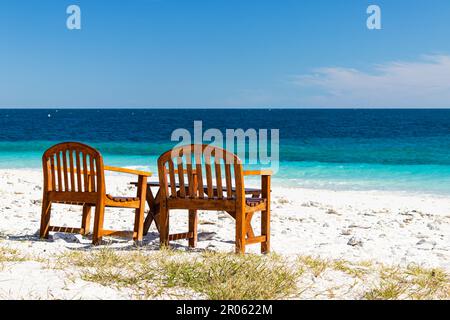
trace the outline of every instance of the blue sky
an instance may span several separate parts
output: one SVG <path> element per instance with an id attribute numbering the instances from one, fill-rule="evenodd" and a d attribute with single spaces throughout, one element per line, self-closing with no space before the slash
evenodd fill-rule
<path id="1" fill-rule="evenodd" d="M 342 0 L 134 0 L 130 1 L 112 0 L 0 0 L 0 107 L 450 107 L 450 0 Z M 382 30 L 367 30 L 366 25 L 366 10 L 369 4 L 378 4 L 382 11 Z M 82 13 L 82 29 L 69 31 L 66 27 L 66 7 L 72 4 L 80 5 Z"/>

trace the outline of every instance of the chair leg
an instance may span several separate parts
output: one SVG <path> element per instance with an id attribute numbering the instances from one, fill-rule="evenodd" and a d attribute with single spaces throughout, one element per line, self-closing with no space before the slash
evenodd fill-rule
<path id="1" fill-rule="evenodd" d="M 40 229 L 40 238 L 47 239 L 48 239 L 49 235 L 50 220 L 51 212 L 51 206 L 52 204 L 50 200 L 49 202 L 45 196 L 44 197 L 42 204 L 41 224 Z"/>
<path id="2" fill-rule="evenodd" d="M 246 230 L 246 225 L 245 212 L 242 207 L 236 210 L 236 238 L 235 249 L 236 253 L 244 254 L 245 252 Z"/>
<path id="3" fill-rule="evenodd" d="M 144 224 L 145 206 L 142 206 L 138 209 L 136 209 L 135 214 L 135 222 L 134 231 L 137 235 L 133 238 L 137 243 L 139 245 L 143 242 Z"/>
<path id="4" fill-rule="evenodd" d="M 198 236 L 198 232 L 197 228 L 198 222 L 198 217 L 197 210 L 189 210 L 189 232 L 191 232 L 193 233 L 193 237 L 191 238 L 189 238 L 189 247 L 191 248 L 195 248 L 197 244 Z"/>
<path id="5" fill-rule="evenodd" d="M 270 209 L 269 207 L 266 211 L 262 211 L 261 221 L 261 225 L 262 235 L 266 237 L 266 241 L 262 242 L 261 245 L 261 252 L 262 254 L 266 254 L 270 252 Z"/>
<path id="6" fill-rule="evenodd" d="M 266 206 L 265 210 L 261 212 L 262 216 L 261 217 L 261 225 L 262 235 L 266 237 L 266 241 L 261 243 L 261 253 L 270 253 L 270 219 L 271 207 L 270 209 L 271 201 L 271 176 L 262 176 L 261 182 L 262 188 L 262 197 L 266 199 Z"/>
<path id="7" fill-rule="evenodd" d="M 161 247 L 165 247 L 169 246 L 169 240 L 168 242 L 169 236 L 169 211 L 165 205 L 161 204 L 159 219 L 160 225 L 160 245 Z"/>
<path id="8" fill-rule="evenodd" d="M 97 245 L 101 244 L 102 238 L 103 227 L 104 217 L 105 206 L 104 203 L 98 203 L 96 206 L 94 221 L 93 240 L 93 245 Z"/>
<path id="9" fill-rule="evenodd" d="M 83 229 L 82 235 L 88 235 L 90 231 L 90 227 L 91 209 L 92 207 L 89 205 L 83 205 L 83 209 L 82 224 L 81 228 Z"/>
<path id="10" fill-rule="evenodd" d="M 135 218 L 134 231 L 136 232 L 136 236 L 134 239 L 138 245 L 141 245 L 143 238 L 144 229 L 145 209 L 146 200 L 147 184 L 147 177 L 139 176 L 138 182 L 138 186 L 137 195 L 140 200 L 140 204 L 139 208 L 135 210 Z"/>

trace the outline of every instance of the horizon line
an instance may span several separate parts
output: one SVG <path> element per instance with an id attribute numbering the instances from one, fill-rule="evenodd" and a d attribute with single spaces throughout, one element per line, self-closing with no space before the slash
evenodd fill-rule
<path id="1" fill-rule="evenodd" d="M 285 109 L 294 110 L 448 110 L 450 107 L 284 107 L 280 106 L 254 107 L 248 107 L 244 106 L 238 107 L 206 107 L 202 106 L 198 107 L 187 106 L 169 107 L 162 107 L 158 106 L 152 107 L 116 106 L 90 106 L 86 107 L 82 106 L 78 107 L 64 107 L 66 106 L 56 107 L 52 106 L 46 107 L 45 106 L 39 107 L 4 107 L 0 106 L 0 110 L 64 110 L 80 110 L 84 109 L 97 110 L 101 109 L 106 110 L 168 110 L 187 109 L 185 110 L 194 109 L 203 110 L 207 109 L 218 110 L 226 110 L 230 109 L 235 110 L 273 110 L 271 109 L 280 110 L 287 110 Z"/>

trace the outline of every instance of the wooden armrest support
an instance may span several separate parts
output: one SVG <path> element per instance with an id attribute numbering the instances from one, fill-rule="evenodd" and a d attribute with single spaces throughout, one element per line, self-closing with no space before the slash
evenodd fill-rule
<path id="1" fill-rule="evenodd" d="M 108 166 L 104 166 L 104 170 L 109 171 L 122 173 L 138 175 L 139 176 L 149 177 L 153 175 L 151 174 L 153 173 L 147 172 L 136 170 L 123 168 Z"/>
<path id="2" fill-rule="evenodd" d="M 249 171 L 244 171 L 244 176 L 271 176 L 273 174 L 271 170 L 247 170 Z"/>

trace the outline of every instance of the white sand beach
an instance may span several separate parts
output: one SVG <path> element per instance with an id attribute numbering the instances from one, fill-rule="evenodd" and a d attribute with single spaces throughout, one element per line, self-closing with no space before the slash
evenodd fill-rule
<path id="1" fill-rule="evenodd" d="M 412 264 L 427 268 L 438 268 L 450 273 L 450 197 L 389 192 L 338 191 L 291 188 L 281 188 L 274 186 L 272 194 L 272 251 L 289 258 L 310 256 L 328 260 L 344 260 L 353 263 L 368 262 L 392 266 L 406 267 Z M 38 170 L 5 170 L 0 170 L 0 250 L 16 250 L 25 258 L 0 264 L 0 298 L 65 299 L 118 299 L 134 297 L 126 288 L 122 290 L 68 276 L 66 270 L 48 268 L 48 264 L 61 253 L 79 249 L 88 252 L 99 249 L 91 246 L 91 238 L 77 235 L 56 233 L 48 240 L 39 240 L 38 233 L 40 220 L 42 189 L 42 173 Z M 234 249 L 234 220 L 225 213 L 211 212 L 200 212 L 198 249 L 189 253 L 193 255 L 204 249 L 231 253 Z M 356 286 L 351 286 L 352 279 L 331 271 L 319 277 L 311 277 L 310 289 L 293 298 L 361 298 L 360 293 L 368 284 L 363 282 Z M 135 212 L 125 209 L 106 209 L 105 227 L 120 230 L 132 230 Z M 81 218 L 80 207 L 54 206 L 52 221 L 55 225 L 78 226 Z M 133 195 L 135 188 L 129 185 L 133 176 L 107 176 L 107 192 L 116 195 Z M 171 231 L 186 231 L 187 213 L 174 211 L 171 215 Z M 159 238 L 153 225 L 140 250 L 158 251 Z M 118 250 L 135 246 L 132 241 L 120 239 L 109 239 L 107 246 Z M 174 247 L 188 251 L 186 241 L 178 241 Z M 259 253 L 259 245 L 249 245 L 247 252 Z M 331 296 L 323 293 L 340 286 Z M 164 292 L 159 298 L 168 298 Z M 258 231 L 256 218 L 254 228 Z"/>

